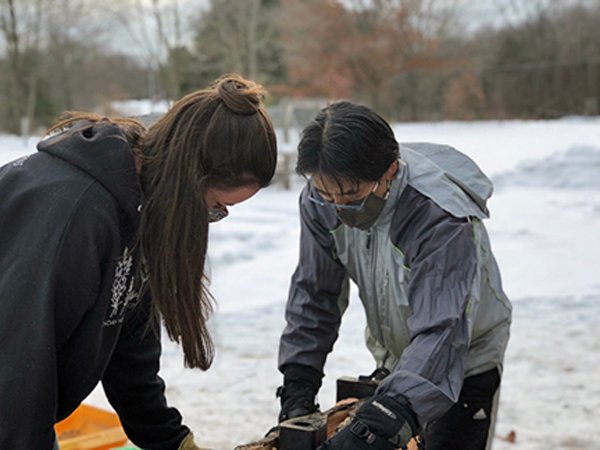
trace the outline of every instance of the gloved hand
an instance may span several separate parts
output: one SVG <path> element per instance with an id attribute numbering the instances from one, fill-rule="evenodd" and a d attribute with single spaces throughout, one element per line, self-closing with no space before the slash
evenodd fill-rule
<path id="1" fill-rule="evenodd" d="M 321 445 L 317 450 L 393 450 L 406 445 L 417 431 L 417 424 L 414 414 L 408 407 L 403 405 L 392 398 L 384 395 L 376 395 L 360 407 L 348 425 L 330 439 Z"/>
<path id="2" fill-rule="evenodd" d="M 207 449 L 203 449 L 197 446 L 194 441 L 193 433 L 191 431 L 182 441 L 179 446 L 177 450 L 209 450 Z"/>
<path id="3" fill-rule="evenodd" d="M 322 375 L 316 370 L 311 367 L 293 364 L 284 367 L 284 385 L 279 387 L 276 394 L 280 398 L 281 404 L 281 408 L 278 419 L 279 422 L 296 417 L 312 413 L 319 409 L 319 405 L 315 403 L 315 398 L 321 384 Z"/>

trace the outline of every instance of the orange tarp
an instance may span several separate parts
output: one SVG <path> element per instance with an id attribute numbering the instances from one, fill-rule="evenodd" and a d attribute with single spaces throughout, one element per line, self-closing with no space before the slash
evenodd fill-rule
<path id="1" fill-rule="evenodd" d="M 68 417 L 55 425 L 55 430 L 61 450 L 106 450 L 123 445 L 127 442 L 127 438 L 121 426 L 118 416 L 114 413 L 88 405 L 82 404 Z"/>

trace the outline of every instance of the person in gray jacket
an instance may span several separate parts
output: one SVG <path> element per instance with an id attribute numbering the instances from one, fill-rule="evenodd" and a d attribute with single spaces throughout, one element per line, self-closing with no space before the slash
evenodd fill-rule
<path id="1" fill-rule="evenodd" d="M 376 360 L 378 373 L 390 373 L 380 382 L 375 395 L 361 406 L 350 424 L 319 448 L 323 450 L 396 449 L 405 445 L 418 434 L 421 447 L 427 450 L 482 450 L 490 447 L 498 390 L 511 319 L 511 305 L 502 289 L 500 275 L 482 219 L 489 217 L 486 202 L 492 192 L 492 184 L 472 160 L 452 147 L 430 143 L 398 144 L 388 123 L 368 107 L 347 102 L 337 102 L 325 107 L 303 131 L 298 148 L 297 172 L 309 180 L 300 196 L 301 237 L 299 262 L 292 279 L 286 311 L 287 325 L 280 340 L 279 367 L 285 379 L 278 391 L 281 402 L 280 421 L 316 411 L 315 397 L 321 385 L 326 357 L 332 350 L 348 299 L 349 279 L 356 284 L 367 317 L 366 344 Z"/>

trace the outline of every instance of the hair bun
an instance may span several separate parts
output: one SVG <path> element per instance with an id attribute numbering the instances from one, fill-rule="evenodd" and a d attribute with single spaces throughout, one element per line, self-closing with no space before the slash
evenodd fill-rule
<path id="1" fill-rule="evenodd" d="M 228 109 L 238 114 L 247 115 L 255 114 L 261 106 L 265 92 L 261 85 L 245 79 L 239 75 L 233 74 L 229 74 L 221 77 L 215 82 L 214 87 L 218 95 Z"/>

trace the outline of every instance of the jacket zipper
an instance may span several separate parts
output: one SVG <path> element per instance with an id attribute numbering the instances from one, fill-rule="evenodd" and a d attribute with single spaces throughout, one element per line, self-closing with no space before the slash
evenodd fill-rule
<path id="1" fill-rule="evenodd" d="M 384 345 L 383 340 L 383 335 L 381 327 L 379 296 L 377 280 L 377 276 L 378 258 L 376 241 L 373 242 L 373 234 L 372 229 L 368 229 L 366 248 L 370 250 L 370 255 L 372 263 L 373 297 L 374 312 L 378 329 L 376 330 L 377 338 L 381 345 Z M 371 248 L 371 243 L 373 243 L 373 247 Z"/>

